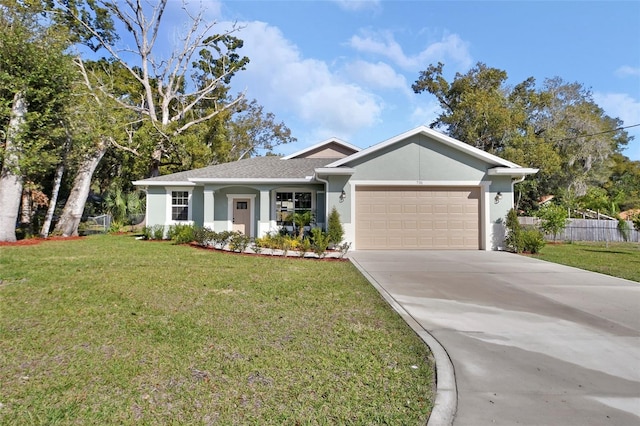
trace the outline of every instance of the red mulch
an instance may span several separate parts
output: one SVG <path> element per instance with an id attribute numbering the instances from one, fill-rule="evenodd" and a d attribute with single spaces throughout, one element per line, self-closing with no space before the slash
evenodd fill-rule
<path id="1" fill-rule="evenodd" d="M 84 237 L 77 236 L 69 237 L 53 236 L 45 239 L 43 238 L 30 238 L 19 240 L 15 242 L 0 242 L 0 246 L 27 246 L 36 245 L 44 242 L 51 241 L 65 241 L 78 240 Z"/>

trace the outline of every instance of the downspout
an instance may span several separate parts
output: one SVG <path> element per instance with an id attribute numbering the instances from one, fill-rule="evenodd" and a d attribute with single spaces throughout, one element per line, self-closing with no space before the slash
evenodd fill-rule
<path id="1" fill-rule="evenodd" d="M 511 193 L 514 194 L 515 194 L 514 185 L 518 183 L 520 183 L 524 181 L 526 177 L 526 175 L 522 175 L 520 178 L 516 179 L 512 179 L 511 188 Z M 511 207 L 514 208 L 516 208 L 518 203 L 519 203 L 519 198 L 517 203 Z M 515 196 L 514 198 L 514 203 L 515 201 Z"/>
<path id="2" fill-rule="evenodd" d="M 329 184 L 328 180 L 322 179 L 318 176 L 316 172 L 314 172 L 314 179 L 318 181 L 323 182 L 325 185 L 325 230 L 326 232 L 328 216 L 329 192 Z"/>

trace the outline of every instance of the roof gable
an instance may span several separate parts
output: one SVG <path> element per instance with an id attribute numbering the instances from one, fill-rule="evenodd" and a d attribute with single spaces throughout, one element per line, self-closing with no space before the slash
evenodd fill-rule
<path id="1" fill-rule="evenodd" d="M 421 134 L 429 137 L 435 141 L 465 153 L 481 160 L 491 165 L 499 167 L 516 168 L 521 168 L 520 166 L 455 139 L 429 128 L 426 126 L 421 126 L 411 130 L 353 154 L 351 156 L 343 158 L 331 163 L 326 167 L 336 167 L 348 164 L 353 161 L 385 149 L 401 142 L 413 136 Z"/>
<path id="2" fill-rule="evenodd" d="M 360 148 L 336 138 L 331 138 L 282 158 L 286 160 L 297 158 L 318 158 L 341 159 L 349 156 L 360 151 Z"/>

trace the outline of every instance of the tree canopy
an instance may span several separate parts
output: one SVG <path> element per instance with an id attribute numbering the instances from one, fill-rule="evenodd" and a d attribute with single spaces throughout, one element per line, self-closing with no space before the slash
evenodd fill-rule
<path id="1" fill-rule="evenodd" d="M 540 168 L 540 172 L 520 185 L 521 196 L 519 208 L 534 208 L 538 199 L 547 194 L 560 195 L 567 198 L 584 196 L 590 187 L 605 185 L 611 177 L 615 160 L 622 161 L 619 154 L 630 139 L 621 120 L 607 116 L 601 107 L 596 104 L 591 93 L 579 83 L 567 83 L 559 77 L 546 79 L 538 88 L 533 77 L 513 86 L 507 84 L 508 72 L 479 63 L 464 74 L 457 73 L 451 83 L 443 77 L 444 64 L 438 63 L 421 72 L 412 87 L 416 93 L 430 92 L 438 101 L 442 111 L 429 126 L 445 131 L 452 137 L 526 167 Z"/>

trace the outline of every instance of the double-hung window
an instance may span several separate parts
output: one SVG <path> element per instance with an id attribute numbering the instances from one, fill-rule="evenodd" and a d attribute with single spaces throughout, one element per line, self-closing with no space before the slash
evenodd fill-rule
<path id="1" fill-rule="evenodd" d="M 276 192 L 276 221 L 278 226 L 292 226 L 293 213 L 302 213 L 312 210 L 312 192 L 298 192 L 293 191 L 289 192 Z"/>
<path id="2" fill-rule="evenodd" d="M 172 191 L 171 198 L 171 215 L 173 221 L 187 221 L 189 216 L 188 211 L 189 191 Z"/>

